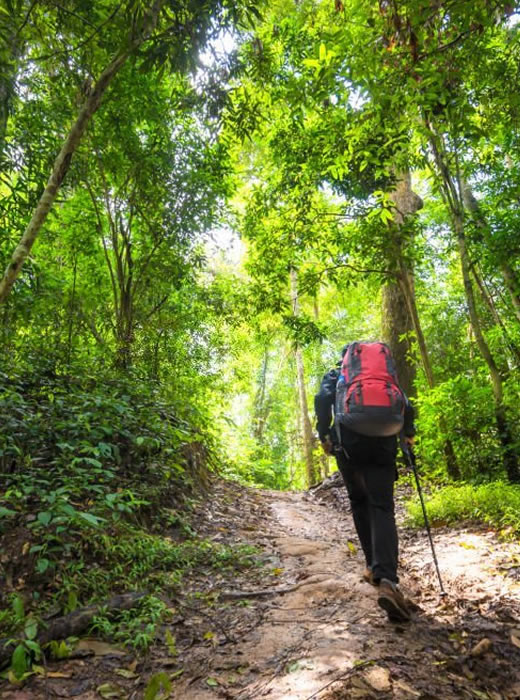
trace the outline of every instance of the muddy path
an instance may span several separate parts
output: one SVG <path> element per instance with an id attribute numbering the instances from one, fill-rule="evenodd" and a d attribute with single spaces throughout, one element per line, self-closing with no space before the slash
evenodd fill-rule
<path id="1" fill-rule="evenodd" d="M 333 488 L 321 498 L 298 493 L 250 492 L 250 517 L 257 525 L 246 524 L 239 535 L 262 546 L 267 565 L 255 588 L 238 580 L 229 595 L 252 592 L 252 597 L 237 600 L 248 601 L 248 613 L 256 615 L 256 624 L 234 642 L 222 643 L 198 659 L 199 678 L 188 673 L 176 685 L 173 697 L 188 700 L 213 700 L 220 697 L 247 700 L 262 698 L 293 700 L 356 698 L 520 698 L 520 549 L 518 545 L 500 543 L 494 533 L 479 527 L 437 530 L 434 534 L 448 596 L 441 600 L 426 535 L 400 528 L 402 587 L 419 607 L 411 624 L 391 625 L 376 602 L 377 590 L 361 580 L 363 564 L 343 490 Z M 242 625 L 239 614 L 234 623 L 238 631 Z"/>
<path id="2" fill-rule="evenodd" d="M 193 518 L 199 535 L 228 545 L 254 545 L 256 564 L 233 576 L 223 563 L 222 571 L 199 569 L 186 582 L 181 596 L 171 600 L 172 617 L 150 653 L 140 659 L 105 645 L 99 655 L 49 664 L 47 679 L 32 678 L 24 688 L 5 690 L 5 700 L 60 697 L 93 700 L 103 697 L 137 700 L 144 697 L 149 678 L 160 672 L 171 678 L 171 692 L 154 697 L 182 700 L 257 700 L 334 700 L 356 698 L 474 698 L 495 700 L 520 698 L 520 545 L 501 542 L 493 531 L 474 525 L 433 531 L 448 597 L 441 599 L 426 535 L 400 526 L 401 587 L 419 607 L 410 624 L 391 625 L 377 603 L 377 590 L 362 581 L 363 560 L 352 525 L 345 488 L 336 486 L 309 493 L 280 493 L 249 489 L 227 482 L 216 482 Z"/>

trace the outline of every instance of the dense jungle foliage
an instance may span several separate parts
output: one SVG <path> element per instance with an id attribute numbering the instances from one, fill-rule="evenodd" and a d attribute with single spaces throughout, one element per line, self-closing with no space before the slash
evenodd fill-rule
<path id="1" fill-rule="evenodd" d="M 62 612 L 151 580 L 142 619 L 159 620 L 163 611 L 154 591 L 179 584 L 184 571 L 201 558 L 213 565 L 244 566 L 249 554 L 198 541 L 185 515 L 212 473 L 274 489 L 304 488 L 328 474 L 332 466 L 321 453 L 313 428 L 312 398 L 324 373 L 337 362 L 341 346 L 356 339 L 383 339 L 391 345 L 403 384 L 417 408 L 417 453 L 438 499 L 439 518 L 481 517 L 517 533 L 520 468 L 520 3 L 502 0 L 155 0 L 74 0 L 0 0 L 0 266 L 0 513 L 1 553 L 0 636 L 18 639 L 16 673 L 20 677 L 38 650 L 34 619 L 56 605 Z M 154 631 L 136 637 L 132 627 L 125 638 L 146 647 Z M 156 537 L 168 526 L 177 539 Z"/>

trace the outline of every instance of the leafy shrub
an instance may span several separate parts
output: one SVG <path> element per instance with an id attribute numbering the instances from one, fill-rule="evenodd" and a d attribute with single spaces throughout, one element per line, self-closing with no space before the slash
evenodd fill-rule
<path id="1" fill-rule="evenodd" d="M 465 520 L 476 520 L 487 523 L 498 528 L 506 528 L 511 534 L 520 535 L 520 486 L 498 481 L 480 485 L 461 484 L 444 487 L 428 497 L 426 501 L 427 512 L 432 523 L 438 522 L 449 523 Z M 409 518 L 409 524 L 419 527 L 424 523 L 420 501 L 416 498 L 407 504 L 407 510 Z"/>
<path id="2" fill-rule="evenodd" d="M 440 432 L 439 417 L 442 416 L 447 433 L 455 450 L 463 478 L 485 480 L 501 478 L 503 474 L 503 466 L 500 445 L 495 425 L 494 404 L 491 388 L 487 385 L 475 382 L 474 378 L 460 374 L 421 394 L 418 406 L 420 445 L 424 465 L 429 474 L 440 476 L 438 466 L 444 462 L 443 452 L 446 436 Z"/>

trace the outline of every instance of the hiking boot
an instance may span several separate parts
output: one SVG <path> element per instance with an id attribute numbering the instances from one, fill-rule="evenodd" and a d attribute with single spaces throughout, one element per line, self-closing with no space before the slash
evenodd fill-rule
<path id="1" fill-rule="evenodd" d="M 386 611 L 391 622 L 404 622 L 410 620 L 411 614 L 404 597 L 397 587 L 397 584 L 386 579 L 382 579 L 379 586 L 378 601 L 379 606 Z"/>

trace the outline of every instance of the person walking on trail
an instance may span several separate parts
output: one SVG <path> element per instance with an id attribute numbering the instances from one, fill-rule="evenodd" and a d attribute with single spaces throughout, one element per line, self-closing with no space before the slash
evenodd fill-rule
<path id="1" fill-rule="evenodd" d="M 378 587 L 378 604 L 393 622 L 410 620 L 410 608 L 398 587 L 398 538 L 394 513 L 394 483 L 397 477 L 396 463 L 398 435 L 411 446 L 415 432 L 413 408 L 399 385 L 394 363 L 388 346 L 380 342 L 353 342 L 343 348 L 341 362 L 323 377 L 320 389 L 314 400 L 318 433 L 324 453 L 334 455 L 348 492 L 354 523 L 366 560 L 366 569 L 363 575 L 364 580 Z"/>

